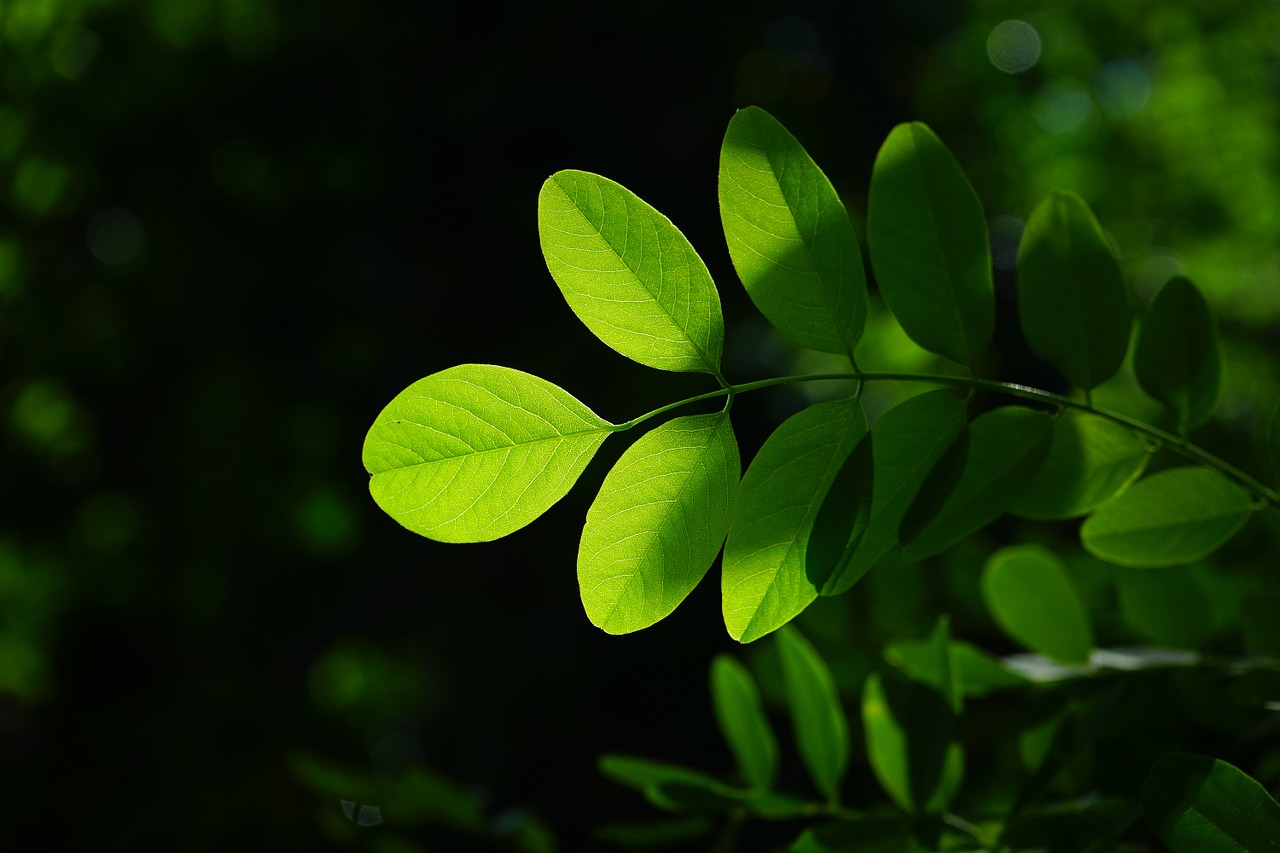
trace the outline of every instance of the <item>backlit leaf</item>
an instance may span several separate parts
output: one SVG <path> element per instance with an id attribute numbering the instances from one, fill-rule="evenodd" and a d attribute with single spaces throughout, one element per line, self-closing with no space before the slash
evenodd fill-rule
<path id="1" fill-rule="evenodd" d="M 474 542 L 494 540 L 521 528 L 542 514 L 569 490 L 610 431 L 610 425 L 562 389 L 538 377 L 505 367 L 469 364 L 450 368 L 417 381 L 387 404 L 365 437 L 362 461 L 371 475 L 370 491 L 377 504 L 404 527 L 429 538 L 446 542 Z"/>
<path id="2" fill-rule="evenodd" d="M 763 708 L 755 680 L 745 666 L 728 655 L 718 655 L 713 662 L 711 673 L 711 692 L 717 720 L 721 731 L 734 755 L 743 778 L 751 788 L 766 790 L 771 786 L 776 772 L 778 751 L 776 740 Z"/>
<path id="3" fill-rule="evenodd" d="M 927 125 L 917 122 L 895 126 L 882 147 L 874 164 L 868 200 L 867 238 L 876 280 L 881 294 L 909 337 L 921 347 L 968 365 L 990 343 L 995 313 L 989 241 L 981 203 L 954 157 Z"/>
<path id="4" fill-rule="evenodd" d="M 1070 518 L 1088 513 L 1129 486 L 1142 474 L 1153 450 L 1135 431 L 1101 418 L 1075 410 L 1067 410 L 1058 417 L 1054 425 L 1048 455 L 1029 484 L 1009 507 L 1009 511 L 1022 517 L 1043 520 Z"/>
<path id="5" fill-rule="evenodd" d="M 682 233 L 666 217 L 621 185 L 593 173 L 568 170 L 555 173 L 544 183 L 538 200 L 539 234 L 547 266 L 572 310 L 597 337 L 621 354 L 647 366 L 665 370 L 718 373 L 723 346 L 724 329 L 718 292 L 704 263 Z"/>
<path id="6" fill-rule="evenodd" d="M 1021 407 L 1002 407 L 979 416 L 946 452 L 925 480 L 903 520 L 900 531 L 905 559 L 918 560 L 942 552 L 984 526 L 1002 514 L 1028 484 L 1047 454 L 1054 420 L 1045 414 Z"/>
<path id="7" fill-rule="evenodd" d="M 705 575 L 720 548 L 730 520 L 741 471 L 737 443 L 727 413 L 675 418 L 648 432 L 628 448 L 609 473 L 587 515 L 578 554 L 578 577 L 582 601 L 592 624 L 616 635 L 642 629 L 669 615 Z"/>
<path id="8" fill-rule="evenodd" d="M 816 519 L 808 553 L 810 578 L 821 584 L 823 595 L 838 594 L 848 589 L 897 544 L 900 521 L 928 473 L 965 426 L 965 404 L 948 391 L 939 390 L 913 397 L 883 415 L 854 449 L 831 486 Z M 827 559 L 823 564 L 814 563 L 819 556 Z"/>
<path id="9" fill-rule="evenodd" d="M 851 354 L 865 323 L 867 304 L 865 276 L 856 237 L 849 216 L 830 182 L 792 135 L 764 110 L 751 106 L 736 113 L 728 126 L 721 152 L 719 176 L 720 209 L 730 257 L 752 301 L 772 324 L 803 347 L 839 354 Z"/>
<path id="10" fill-rule="evenodd" d="M 1156 760 L 1141 788 L 1140 798 L 1147 821 L 1160 839 L 1175 853 L 1261 853 L 1280 850 L 1280 806 L 1258 782 L 1229 763 L 1204 756 L 1176 753 Z"/>
<path id="11" fill-rule="evenodd" d="M 847 768 L 849 756 L 848 725 L 830 672 L 826 664 L 800 632 L 792 626 L 786 626 L 776 634 L 786 688 L 787 701 L 791 712 L 797 746 L 816 788 L 831 800 L 837 800 L 841 781 Z"/>
<path id="12" fill-rule="evenodd" d="M 1132 314 L 1120 266 L 1094 215 L 1083 200 L 1070 192 L 1053 192 L 1032 212 L 1022 237 L 1017 262 L 1018 310 L 1024 334 L 1034 352 L 1052 364 L 1072 385 L 1085 390 L 1095 388 L 1118 371 L 1126 354 L 1132 322 Z"/>
<path id="13" fill-rule="evenodd" d="M 1192 282 L 1184 277 L 1174 277 L 1158 292 L 1141 324 L 1134 353 L 1133 367 L 1137 380 L 1144 390 L 1172 410 L 1183 431 L 1199 425 L 1210 419 L 1218 397 L 1222 374 L 1221 343 L 1216 323 L 1205 300 Z"/>
<path id="14" fill-rule="evenodd" d="M 993 555 L 987 563 L 982 576 L 982 593 L 988 608 L 1005 633 L 1029 649 L 1057 660 L 1070 663 L 1087 661 L 1093 646 L 1093 636 L 1085 606 L 1060 560 L 1054 554 L 1039 546 L 1029 545 L 1006 548 Z"/>
<path id="15" fill-rule="evenodd" d="M 1081 529 L 1081 540 L 1086 550 L 1100 558 L 1120 565 L 1149 568 L 1178 565 L 1195 561 L 1207 556 L 1235 535 L 1248 517 L 1252 508 L 1249 494 L 1213 469 L 1196 466 L 1162 471 L 1141 480 L 1114 501 L 1105 505 L 1085 521 Z"/>
<path id="16" fill-rule="evenodd" d="M 848 399 L 811 406 L 788 419 L 774 431 L 751 462 L 741 484 L 737 510 L 726 540 L 722 583 L 724 620 L 730 635 L 741 642 L 751 642 L 787 623 L 817 597 L 818 589 L 806 572 L 806 555 L 810 533 L 826 492 L 853 446 L 866 432 L 865 419 L 857 400 Z"/>

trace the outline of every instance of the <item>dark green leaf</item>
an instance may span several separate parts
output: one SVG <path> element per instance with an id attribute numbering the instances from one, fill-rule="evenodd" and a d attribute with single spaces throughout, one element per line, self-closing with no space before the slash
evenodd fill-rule
<path id="1" fill-rule="evenodd" d="M 879 291 L 909 337 L 922 347 L 967 365 L 989 344 L 994 324 L 994 293 L 986 221 L 980 201 L 954 157 L 928 127 L 918 122 L 895 127 L 881 148 L 873 168 L 868 201 L 867 239 Z"/>
<path id="2" fill-rule="evenodd" d="M 722 811 L 736 806 L 740 792 L 704 773 L 681 766 L 637 757 L 620 755 L 604 755 L 599 760 L 599 768 L 602 774 L 620 784 L 641 791 L 652 804 L 669 811 Z"/>
<path id="3" fill-rule="evenodd" d="M 1024 231 L 1017 261 L 1019 313 L 1025 336 L 1032 349 L 1056 368 L 1073 385 L 1086 390 L 1095 388 L 1118 371 L 1126 354 L 1132 323 L 1132 314 L 1120 267 L 1105 235 L 1085 202 L 1073 193 L 1053 192 L 1033 212 Z"/>
<path id="4" fill-rule="evenodd" d="M 1017 850 L 1044 850 L 1050 853 L 1103 853 L 1114 848 L 1115 841 L 1142 815 L 1140 809 L 1133 801 L 1118 799 L 1058 804 L 1038 810 L 1030 810 L 1017 816 L 1001 835 L 1001 842 Z"/>
<path id="5" fill-rule="evenodd" d="M 953 741 L 955 714 L 942 694 L 928 685 L 910 680 L 892 670 L 882 673 L 872 673 L 863 685 L 862 710 L 868 760 L 880 785 L 903 811 L 933 813 L 945 808 L 957 791 L 963 777 L 964 761 L 961 746 Z"/>
<path id="6" fill-rule="evenodd" d="M 1133 367 L 1137 380 L 1144 390 L 1172 410 L 1181 429 L 1186 430 L 1202 424 L 1210 418 L 1218 398 L 1222 372 L 1220 336 L 1209 307 L 1193 283 L 1186 278 L 1176 277 L 1165 284 L 1152 302 L 1141 324 L 1134 353 Z"/>
<path id="7" fill-rule="evenodd" d="M 848 725 L 829 669 L 817 652 L 794 626 L 786 626 L 777 633 L 778 646 L 797 745 L 817 789 L 831 800 L 837 800 L 841 780 L 847 768 L 849 756 Z"/>
<path id="8" fill-rule="evenodd" d="M 1081 528 L 1081 542 L 1088 551 L 1101 559 L 1121 565 L 1145 568 L 1171 566 L 1193 562 L 1207 556 L 1235 535 L 1248 517 L 1252 508 L 1249 494 L 1214 470 L 1206 467 L 1184 467 L 1160 472 L 1140 481 L 1114 501 L 1101 507 Z"/>
<path id="9" fill-rule="evenodd" d="M 854 821 L 831 822 L 807 830 L 787 849 L 792 853 L 924 853 L 929 849 L 920 845 L 912 835 L 910 822 L 904 817 L 865 817 Z"/>
<path id="10" fill-rule="evenodd" d="M 866 422 L 857 400 L 849 399 L 811 406 L 788 419 L 768 438 L 748 468 L 741 485 L 738 506 L 725 543 L 722 582 L 722 608 L 726 627 L 733 638 L 743 643 L 754 641 L 787 623 L 817 597 L 817 588 L 806 572 L 806 553 L 815 518 L 829 487 L 853 446 L 866 433 Z"/>
<path id="11" fill-rule="evenodd" d="M 1046 414 L 1018 407 L 1004 407 L 986 413 L 974 420 L 960 437 L 946 452 L 921 486 L 915 499 L 905 515 L 900 530 L 904 558 L 918 560 L 940 553 L 986 525 L 1002 514 L 1028 484 L 1047 455 L 1054 421 Z"/>
<path id="12" fill-rule="evenodd" d="M 572 310 L 597 337 L 621 354 L 647 366 L 665 370 L 718 373 L 723 346 L 724 328 L 718 292 L 704 263 L 682 233 L 667 218 L 621 185 L 593 173 L 568 170 L 555 173 L 544 183 L 538 200 L 539 234 L 548 268 Z"/>
<path id="13" fill-rule="evenodd" d="M 1200 647 L 1214 631 L 1213 608 L 1205 605 L 1210 600 L 1209 591 L 1199 577 L 1199 567 L 1192 565 L 1153 571 L 1142 569 L 1117 568 L 1115 578 L 1120 612 L 1125 624 L 1146 639 L 1168 646 L 1193 649 Z"/>
<path id="14" fill-rule="evenodd" d="M 611 634 L 629 633 L 651 625 L 671 613 L 705 575 L 720 548 L 732 514 L 740 473 L 737 443 L 727 413 L 676 418 L 650 431 L 628 448 L 609 473 L 587 515 L 578 554 L 578 577 L 582 602 L 592 623 Z"/>
<path id="15" fill-rule="evenodd" d="M 1140 797 L 1147 822 L 1173 853 L 1261 853 L 1280 850 L 1280 806 L 1259 783 L 1232 765 L 1220 760 L 1189 754 L 1171 754 L 1156 761 L 1141 789 Z"/>
<path id="16" fill-rule="evenodd" d="M 1031 683 L 1023 676 L 1007 668 L 997 659 L 969 643 L 953 640 L 951 644 L 954 663 L 959 671 L 965 697 L 979 697 L 998 690 L 1025 687 Z"/>
<path id="17" fill-rule="evenodd" d="M 711 672 L 711 690 L 716 716 L 720 729 L 735 757 L 742 777 L 751 788 L 768 789 L 772 786 L 777 764 L 777 743 L 762 706 L 756 683 L 747 668 L 733 658 L 726 655 L 718 655 L 713 662 Z"/>
<path id="18" fill-rule="evenodd" d="M 1003 549 L 992 556 L 985 568 L 982 579 L 983 598 L 996 621 L 1007 634 L 1029 649 L 1064 662 L 1086 662 L 1093 647 L 1093 638 L 1087 612 L 1074 585 L 1056 556 L 1040 546 L 1029 545 Z"/>
<path id="19" fill-rule="evenodd" d="M 867 309 L 866 281 L 856 237 L 847 212 L 829 181 L 791 134 L 763 109 L 751 107 L 738 111 L 730 122 L 721 150 L 719 184 L 720 213 L 731 259 L 752 301 L 771 323 L 799 344 L 820 351 L 851 355 L 864 327 Z"/>
<path id="20" fill-rule="evenodd" d="M 1273 586 L 1263 586 L 1259 585 L 1249 591 L 1242 602 L 1240 614 L 1241 630 L 1244 640 L 1250 651 L 1254 654 L 1280 659 L 1280 619 L 1276 619 L 1276 614 L 1280 614 L 1280 590 Z"/>
<path id="21" fill-rule="evenodd" d="M 950 619 L 944 615 L 937 622 L 925 640 L 899 642 L 885 648 L 884 655 L 886 661 L 899 669 L 911 680 L 930 687 L 940 695 L 955 715 L 961 712 L 964 692 L 960 672 L 955 660 L 950 635 Z"/>
<path id="22" fill-rule="evenodd" d="M 530 523 L 567 493 L 610 431 L 610 425 L 566 392 L 546 380 L 506 367 L 469 364 L 450 368 L 420 380 L 395 397 L 380 414 L 365 439 L 362 461 L 371 475 L 369 490 L 380 507 L 403 526 L 428 538 L 446 542 L 479 542 L 500 538 Z"/>
<path id="23" fill-rule="evenodd" d="M 935 391 L 913 397 L 883 415 L 852 452 L 831 487 L 815 521 L 810 543 L 808 574 L 826 595 L 843 593 L 859 579 L 898 543 L 898 529 L 903 517 L 929 471 L 965 427 L 965 404 L 947 391 Z"/>
<path id="24" fill-rule="evenodd" d="M 1029 484 L 1010 506 L 1009 511 L 1026 518 L 1045 520 L 1069 518 L 1085 514 L 1114 497 L 1129 486 L 1142 474 L 1153 450 L 1135 431 L 1098 417 L 1074 410 L 1067 410 L 1055 422 L 1048 455 Z"/>

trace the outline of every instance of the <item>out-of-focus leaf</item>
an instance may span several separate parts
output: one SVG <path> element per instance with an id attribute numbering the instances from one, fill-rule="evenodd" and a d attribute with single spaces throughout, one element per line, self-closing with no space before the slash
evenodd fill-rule
<path id="1" fill-rule="evenodd" d="M 1280 612 L 1280 589 L 1271 586 L 1253 588 L 1242 600 L 1240 614 L 1241 630 L 1246 644 L 1253 653 L 1280 659 L 1280 619 L 1275 618 Z"/>
<path id="2" fill-rule="evenodd" d="M 793 721 L 796 743 L 816 788 L 830 800 L 838 800 L 840 784 L 847 768 L 849 756 L 848 725 L 833 679 L 827 665 L 812 646 L 794 626 L 787 626 L 776 634 L 786 688 L 786 694 Z"/>
<path id="3" fill-rule="evenodd" d="M 1063 565 L 1054 554 L 1039 546 L 1030 545 L 1006 548 L 993 555 L 985 567 L 982 579 L 983 597 L 994 618 L 1007 634 L 1028 648 L 1063 662 L 1086 662 L 1094 644 L 1087 611 Z"/>
<path id="4" fill-rule="evenodd" d="M 1026 687 L 1031 683 L 1028 679 L 1014 671 L 1007 668 L 997 659 L 969 643 L 963 641 L 953 640 L 951 644 L 954 663 L 958 669 L 965 697 L 978 697 L 1000 690 Z"/>
<path id="5" fill-rule="evenodd" d="M 963 753 L 959 744 L 952 741 L 955 717 L 945 698 L 933 688 L 890 671 L 870 674 L 863 686 L 862 711 L 868 759 L 879 784 L 903 811 L 932 813 L 942 810 L 955 794 L 963 776 Z"/>
<path id="6" fill-rule="evenodd" d="M 1133 359 L 1134 372 L 1139 383 L 1146 392 L 1172 410 L 1182 430 L 1196 427 L 1210 418 L 1219 395 L 1222 371 L 1221 342 L 1216 323 L 1205 300 L 1193 283 L 1184 277 L 1175 277 L 1165 284 L 1152 302 L 1140 326 Z"/>
<path id="7" fill-rule="evenodd" d="M 787 849 L 792 853 L 924 853 L 928 848 L 924 847 L 912 836 L 910 822 L 904 817 L 866 817 L 858 820 L 833 822 L 808 829 Z"/>
<path id="8" fill-rule="evenodd" d="M 1021 814 L 1009 825 L 1001 836 L 1002 843 L 1019 850 L 1040 849 L 1056 853 L 1101 853 L 1110 849 L 1119 838 L 1141 815 L 1141 809 L 1131 801 L 1119 799 L 1104 799 L 1093 802 L 1067 803 L 1027 811 Z"/>
<path id="9" fill-rule="evenodd" d="M 1214 631 L 1213 607 L 1207 605 L 1210 599 L 1209 592 L 1200 580 L 1197 565 L 1154 570 L 1118 568 L 1115 574 L 1116 587 L 1121 616 L 1126 625 L 1147 639 L 1168 646 L 1193 649 L 1200 647 Z"/>
<path id="10" fill-rule="evenodd" d="M 1165 567 L 1193 562 L 1207 556 L 1235 535 L 1250 515 L 1252 504 L 1247 492 L 1208 466 L 1177 468 L 1160 472 L 1141 480 L 1115 500 L 1103 506 L 1085 521 L 1081 529 L 1081 540 L 1086 550 L 1103 560 L 1126 566 L 1145 568 Z"/>
<path id="11" fill-rule="evenodd" d="M 735 757 L 742 777 L 751 788 L 767 789 L 771 786 L 776 772 L 778 751 L 776 740 L 763 708 L 755 681 L 748 669 L 729 655 L 718 655 L 713 662 L 711 673 L 711 689 L 714 707 L 719 727 Z"/>
<path id="12" fill-rule="evenodd" d="M 1155 761 L 1141 789 L 1140 798 L 1147 822 L 1173 853 L 1261 853 L 1280 850 L 1280 806 L 1259 783 L 1229 763 L 1204 756 L 1176 753 Z"/>
<path id="13" fill-rule="evenodd" d="M 622 785 L 641 791 L 652 804 L 669 811 L 721 811 L 735 806 L 741 793 L 707 774 L 678 765 L 631 756 L 617 755 L 604 755 L 599 760 L 599 768 L 602 774 Z"/>

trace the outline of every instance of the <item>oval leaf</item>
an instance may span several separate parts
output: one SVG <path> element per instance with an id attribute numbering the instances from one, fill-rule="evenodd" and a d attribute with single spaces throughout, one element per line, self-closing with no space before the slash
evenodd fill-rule
<path id="1" fill-rule="evenodd" d="M 538 201 L 539 231 L 542 249 L 549 270 L 572 310 L 597 337 L 621 354 L 647 366 L 663 370 L 719 373 L 724 333 L 719 295 L 707 268 L 686 238 L 667 218 L 621 185 L 593 173 L 568 170 L 555 173 L 543 184 Z"/>
<path id="2" fill-rule="evenodd" d="M 941 696 L 931 688 L 890 671 L 884 675 L 872 672 L 863 686 L 862 711 L 868 761 L 880 785 L 899 808 L 909 812 L 936 812 L 942 810 L 958 790 L 964 772 L 964 755 L 959 744 L 951 740 L 955 719 Z"/>
<path id="3" fill-rule="evenodd" d="M 729 523 L 740 475 L 738 447 L 727 413 L 676 418 L 648 432 L 627 449 L 609 473 L 587 515 L 578 554 L 578 577 L 582 602 L 592 623 L 609 633 L 622 634 L 648 627 L 671 613 L 705 575 L 720 548 Z"/>
<path id="4" fill-rule="evenodd" d="M 1140 799 L 1148 823 L 1164 843 L 1175 853 L 1260 853 L 1264 851 L 1280 851 L 1280 806 L 1257 781 L 1227 762 L 1192 754 L 1172 754 L 1155 761 L 1141 789 Z"/>
<path id="5" fill-rule="evenodd" d="M 1178 648 L 1197 649 L 1214 634 L 1214 608 L 1205 604 L 1213 600 L 1212 592 L 1195 565 L 1180 567 L 1173 567 L 1156 572 L 1139 569 L 1119 568 L 1115 570 L 1115 581 L 1120 614 L 1125 624 L 1146 639 L 1162 645 Z"/>
<path id="6" fill-rule="evenodd" d="M 815 521 L 808 554 L 809 576 L 821 585 L 824 596 L 845 592 L 898 543 L 898 530 L 903 516 L 929 472 L 966 424 L 964 403 L 949 392 L 940 390 L 913 397 L 883 415 L 850 455 L 829 490 Z"/>
<path id="7" fill-rule="evenodd" d="M 777 635 L 788 704 L 791 712 L 797 745 L 816 788 L 831 800 L 837 800 L 841 780 L 847 768 L 849 756 L 848 726 L 836 689 L 834 681 L 826 664 L 800 632 L 792 626 L 785 626 Z"/>
<path id="8" fill-rule="evenodd" d="M 900 532 L 904 547 L 903 558 L 913 561 L 940 553 L 986 525 L 1002 514 L 1028 484 L 1047 454 L 1054 420 L 1043 413 L 1019 407 L 1004 407 L 986 413 L 975 419 L 929 474 L 903 520 Z"/>
<path id="9" fill-rule="evenodd" d="M 500 538 L 530 523 L 566 494 L 611 430 L 611 425 L 563 390 L 546 380 L 506 367 L 470 364 L 450 368 L 417 381 L 389 402 L 366 435 L 362 462 L 371 475 L 370 492 L 380 507 L 398 522 L 415 533 L 443 542 L 479 542 Z"/>
<path id="10" fill-rule="evenodd" d="M 720 655 L 713 661 L 711 673 L 711 690 L 716 716 L 720 729 L 735 757 L 742 777 L 751 788 L 765 790 L 771 787 L 776 773 L 778 749 L 776 740 L 763 708 L 755 681 L 746 667 L 732 657 Z"/>
<path id="11" fill-rule="evenodd" d="M 851 399 L 814 405 L 794 415 L 777 428 L 760 449 L 742 480 L 738 506 L 725 543 L 722 584 L 724 621 L 731 636 L 742 643 L 751 642 L 787 623 L 817 597 L 817 588 L 806 573 L 806 554 L 809 536 L 824 496 L 848 454 L 867 429 L 859 402 Z"/>
<path id="12" fill-rule="evenodd" d="M 1121 565 L 1146 568 L 1170 566 L 1193 562 L 1207 556 L 1235 535 L 1247 519 L 1252 508 L 1249 494 L 1213 469 L 1196 466 L 1163 471 L 1141 480 L 1113 502 L 1105 505 L 1085 521 L 1081 529 L 1081 541 L 1087 551 L 1104 560 Z"/>
<path id="13" fill-rule="evenodd" d="M 600 757 L 598 764 L 600 772 L 617 783 L 642 792 L 652 805 L 670 811 L 714 811 L 727 809 L 737 805 L 737 791 L 705 773 L 678 765 L 632 756 L 607 754 Z"/>
<path id="14" fill-rule="evenodd" d="M 830 182 L 796 139 L 766 111 L 752 107 L 738 111 L 731 120 L 722 146 L 718 180 L 721 217 L 732 262 L 752 301 L 767 319 L 796 343 L 820 351 L 851 355 L 864 327 L 867 308 L 866 284 L 860 252 L 850 218 Z"/>
<path id="15" fill-rule="evenodd" d="M 1133 430 L 1098 417 L 1075 410 L 1067 410 L 1058 417 L 1054 425 L 1048 454 L 1030 483 L 1008 508 L 1011 513 L 1027 518 L 1041 520 L 1063 519 L 1084 515 L 1129 487 L 1143 473 L 1153 449 Z"/>
<path id="16" fill-rule="evenodd" d="M 1031 545 L 1003 549 L 992 556 L 985 566 L 981 579 L 982 595 L 990 612 L 1004 632 L 1030 650 L 1066 663 L 1082 663 L 1088 660 L 1093 647 L 1093 638 L 1087 611 L 1072 581 L 1056 556 L 1042 547 Z"/>
<path id="17" fill-rule="evenodd" d="M 867 241 L 879 291 L 909 337 L 921 347 L 967 365 L 990 343 L 995 311 L 989 240 L 981 202 L 952 154 L 926 125 L 918 122 L 895 126 L 880 150 L 874 164 L 868 200 Z"/>
<path id="18" fill-rule="evenodd" d="M 1098 222 L 1084 201 L 1072 193 L 1054 192 L 1033 211 L 1024 231 L 1017 259 L 1018 310 L 1024 334 L 1034 352 L 1052 364 L 1070 384 L 1089 391 L 1117 373 L 1126 353 L 1133 319 L 1120 266 Z"/>
<path id="19" fill-rule="evenodd" d="M 1138 382 L 1146 392 L 1169 408 L 1183 431 L 1200 425 L 1210 418 L 1218 398 L 1222 372 L 1221 343 L 1216 323 L 1205 300 L 1192 282 L 1177 276 L 1164 285 L 1152 302 L 1141 324 L 1134 353 L 1133 367 Z"/>

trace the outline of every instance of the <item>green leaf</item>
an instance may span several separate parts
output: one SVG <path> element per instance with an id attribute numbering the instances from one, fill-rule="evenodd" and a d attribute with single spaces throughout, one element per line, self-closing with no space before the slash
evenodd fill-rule
<path id="1" fill-rule="evenodd" d="M 1141 480 L 1118 498 L 1102 507 L 1082 524 L 1081 540 L 1086 550 L 1103 560 L 1126 566 L 1149 568 L 1170 566 L 1193 562 L 1207 556 L 1235 535 L 1248 517 L 1252 508 L 1249 494 L 1213 469 L 1197 466 L 1165 470 Z"/>
<path id="2" fill-rule="evenodd" d="M 1052 364 L 1072 385 L 1089 391 L 1116 374 L 1126 354 L 1132 323 L 1132 314 L 1120 266 L 1098 222 L 1084 201 L 1072 193 L 1053 192 L 1034 210 L 1024 230 L 1017 261 L 1018 308 L 1024 334 L 1034 352 Z"/>
<path id="3" fill-rule="evenodd" d="M 611 425 L 559 387 L 537 377 L 506 367 L 469 364 L 450 368 L 417 381 L 394 398 L 380 414 L 364 439 L 363 464 L 371 475 L 370 492 L 379 506 L 399 523 L 415 533 L 443 542 L 479 542 L 500 538 L 530 523 L 566 494 L 611 430 Z"/>
<path id="4" fill-rule="evenodd" d="M 629 633 L 650 626 L 671 613 L 705 575 L 720 548 L 730 520 L 740 475 L 738 447 L 727 413 L 675 418 L 648 432 L 628 448 L 609 473 L 587 515 L 578 554 L 578 577 L 582 601 L 591 623 L 611 634 Z"/>
<path id="5" fill-rule="evenodd" d="M 776 634 L 783 672 L 787 699 L 793 720 L 795 736 L 799 750 L 816 788 L 832 801 L 838 798 L 840 784 L 848 765 L 849 756 L 848 727 L 832 676 L 825 662 L 794 626 L 786 626 Z"/>
<path id="6" fill-rule="evenodd" d="M 1054 421 L 1043 413 L 1019 407 L 1003 407 L 986 413 L 975 419 L 929 474 L 904 518 L 900 529 L 904 559 L 915 561 L 940 553 L 986 525 L 1002 514 L 1028 484 L 1047 455 Z"/>
<path id="7" fill-rule="evenodd" d="M 1065 519 L 1086 514 L 1129 487 L 1143 472 L 1151 456 L 1152 447 L 1132 430 L 1098 417 L 1075 410 L 1067 410 L 1058 417 L 1054 425 L 1048 455 L 1028 485 L 1009 507 L 1009 512 L 1027 518 L 1041 520 Z"/>
<path id="8" fill-rule="evenodd" d="M 1268 455 L 1271 466 L 1272 482 L 1280 485 L 1280 406 L 1278 406 L 1271 416 L 1268 432 Z"/>
<path id="9" fill-rule="evenodd" d="M 853 446 L 866 433 L 866 423 L 860 406 L 854 398 L 810 406 L 793 416 L 777 428 L 760 449 L 743 478 L 737 510 L 726 539 L 722 583 L 724 621 L 731 636 L 742 643 L 751 642 L 787 623 L 817 597 L 817 587 L 806 573 L 808 542 L 818 511 L 830 485 Z"/>
<path id="10" fill-rule="evenodd" d="M 964 767 L 963 752 L 959 744 L 952 741 L 955 719 L 944 698 L 934 689 L 890 671 L 870 674 L 863 687 L 862 712 L 868 760 L 881 787 L 900 808 L 908 812 L 936 812 L 942 810 L 958 790 Z"/>
<path id="11" fill-rule="evenodd" d="M 873 168 L 868 201 L 867 238 L 877 284 L 881 294 L 909 337 L 921 347 L 967 365 L 986 348 L 991 338 L 995 312 L 989 241 L 981 202 L 952 154 L 926 125 L 917 122 L 895 126 L 880 150 Z"/>
<path id="12" fill-rule="evenodd" d="M 719 655 L 713 661 L 711 673 L 711 690 L 717 721 L 726 741 L 733 752 L 743 779 L 753 788 L 767 790 L 772 785 L 777 765 L 777 743 L 763 708 L 755 681 L 746 667 L 728 655 Z"/>
<path id="13" fill-rule="evenodd" d="M 740 792 L 704 773 L 678 765 L 631 756 L 617 755 L 603 755 L 599 760 L 599 768 L 602 774 L 620 784 L 641 791 L 652 805 L 670 811 L 701 810 L 724 810 L 736 806 Z"/>
<path id="14" fill-rule="evenodd" d="M 1212 635 L 1214 628 L 1213 608 L 1205 605 L 1211 601 L 1210 591 L 1202 581 L 1196 565 L 1169 568 L 1156 572 L 1143 569 L 1118 568 L 1114 571 L 1120 614 L 1125 624 L 1146 639 L 1171 647 L 1197 649 Z"/>
<path id="15" fill-rule="evenodd" d="M 866 283 L 860 252 L 850 218 L 830 182 L 791 134 L 763 109 L 751 107 L 738 111 L 731 120 L 722 146 L 718 180 L 721 216 L 730 256 L 751 300 L 770 322 L 800 345 L 825 352 L 850 355 L 862 333 L 867 311 Z"/>
<path id="16" fill-rule="evenodd" d="M 904 514 L 930 470 L 964 428 L 965 424 L 965 404 L 948 391 L 939 390 L 912 397 L 883 415 L 849 456 L 831 486 L 815 520 L 809 551 L 809 576 L 822 585 L 824 596 L 845 592 L 898 543 L 898 530 Z M 833 562 L 830 554 L 840 554 Z M 816 562 L 825 557 L 829 562 Z"/>
<path id="17" fill-rule="evenodd" d="M 900 670 L 911 680 L 929 687 L 942 696 L 947 705 L 956 716 L 961 712 L 964 693 L 960 670 L 953 655 L 949 617 L 943 615 L 937 621 L 933 629 L 925 639 L 895 643 L 885 648 L 884 655 L 886 661 Z"/>
<path id="18" fill-rule="evenodd" d="M 569 170 L 554 173 L 543 185 L 538 200 L 539 234 L 547 266 L 572 310 L 597 337 L 621 354 L 647 366 L 663 370 L 719 373 L 724 334 L 719 295 L 705 264 L 681 232 L 666 217 L 621 185 L 593 173 Z"/>
<path id="19" fill-rule="evenodd" d="M 985 566 L 981 581 L 983 597 L 992 615 L 1005 633 L 1029 649 L 1063 662 L 1086 662 L 1093 647 L 1093 636 L 1085 606 L 1060 560 L 1041 546 L 1029 545 L 1002 549 L 992 556 Z"/>
<path id="20" fill-rule="evenodd" d="M 1173 853 L 1260 853 L 1280 850 L 1280 806 L 1257 781 L 1227 762 L 1190 754 L 1170 754 L 1156 761 L 1141 789 L 1140 798 L 1147 822 Z"/>
<path id="21" fill-rule="evenodd" d="M 1023 676 L 1005 667 L 1001 662 L 970 643 L 953 640 L 951 644 L 954 663 L 959 671 L 965 697 L 978 697 L 1000 690 L 1026 687 L 1031 682 Z"/>
<path id="22" fill-rule="evenodd" d="M 1210 418 L 1218 398 L 1222 371 L 1220 335 L 1208 305 L 1194 284 L 1184 277 L 1175 277 L 1163 286 L 1152 302 L 1141 324 L 1134 353 L 1133 367 L 1138 382 L 1146 392 L 1172 410 L 1180 427 L 1184 431 L 1202 424 Z"/>

